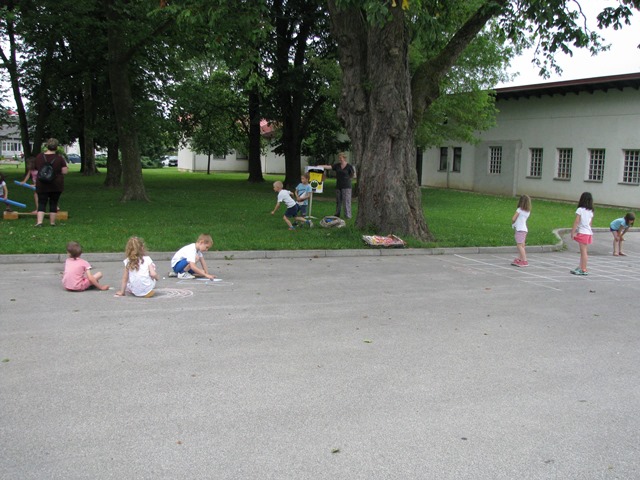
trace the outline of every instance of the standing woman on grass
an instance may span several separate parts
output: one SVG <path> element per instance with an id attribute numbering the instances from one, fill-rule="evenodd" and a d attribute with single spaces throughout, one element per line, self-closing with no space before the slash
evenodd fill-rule
<path id="1" fill-rule="evenodd" d="M 340 153 L 338 157 L 340 161 L 332 165 L 317 165 L 317 167 L 327 170 L 333 170 L 336 174 L 336 209 L 335 216 L 340 217 L 342 208 L 344 208 L 344 214 L 347 219 L 351 219 L 352 215 L 351 207 L 352 197 L 352 181 L 356 176 L 355 168 L 347 162 L 346 153 Z"/>
<path id="2" fill-rule="evenodd" d="M 57 139 L 51 138 L 46 141 L 46 151 L 36 156 L 35 167 L 39 173 L 48 163 L 53 168 L 54 176 L 51 182 L 45 182 L 38 176 L 36 183 L 36 192 L 38 196 L 37 219 L 36 227 L 42 227 L 46 209 L 47 203 L 49 204 L 49 218 L 51 227 L 56 225 L 56 216 L 58 209 L 58 201 L 64 189 L 64 177 L 68 172 L 68 167 L 66 161 L 63 156 L 57 153 L 57 149 L 59 144 Z"/>
<path id="3" fill-rule="evenodd" d="M 591 226 L 594 215 L 593 200 L 591 193 L 585 191 L 581 196 L 579 202 L 575 220 L 571 232 L 571 238 L 579 243 L 580 253 L 580 266 L 574 270 L 571 270 L 571 273 L 577 275 L 588 275 L 587 267 L 588 255 L 587 250 L 592 241 L 593 234 Z"/>

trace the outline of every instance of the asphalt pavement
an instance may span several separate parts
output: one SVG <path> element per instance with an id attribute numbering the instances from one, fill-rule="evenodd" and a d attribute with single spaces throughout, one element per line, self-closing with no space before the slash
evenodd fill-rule
<path id="1" fill-rule="evenodd" d="M 579 264 L 575 244 L 529 248 L 529 268 L 510 266 L 516 249 L 383 250 L 288 252 L 207 252 L 208 265 L 220 281 L 161 279 L 155 298 L 114 297 L 114 291 L 63 292 L 60 281 L 64 256 L 0 256 L 0 479 L 332 479 L 640 479 L 640 326 L 636 302 L 640 293 L 640 232 L 630 232 L 625 243 L 626 257 L 612 257 L 610 233 L 598 232 L 590 251 L 589 276 L 578 277 L 568 272 Z M 85 254 L 86 259 L 116 288 L 122 273 L 121 255 Z M 151 253 L 162 274 L 168 271 L 170 253 Z"/>

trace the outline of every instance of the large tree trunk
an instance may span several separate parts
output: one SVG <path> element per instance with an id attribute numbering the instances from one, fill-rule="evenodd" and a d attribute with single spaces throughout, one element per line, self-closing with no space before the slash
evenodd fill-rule
<path id="1" fill-rule="evenodd" d="M 117 140 L 109 140 L 107 147 L 107 172 L 104 183 L 105 187 L 112 188 L 116 188 L 121 186 L 122 170 L 122 166 L 119 157 L 119 149 Z"/>
<path id="2" fill-rule="evenodd" d="M 339 45 L 343 82 L 342 100 L 339 113 L 344 122 L 352 143 L 352 154 L 358 170 L 358 210 L 356 225 L 360 228 L 373 228 L 376 233 L 409 235 L 422 240 L 433 240 L 425 221 L 415 165 L 415 150 L 410 79 L 408 61 L 408 33 L 404 21 L 404 13 L 401 8 L 391 8 L 392 19 L 381 27 L 369 25 L 359 9 L 337 10 L 334 0 L 330 0 L 329 5 L 332 23 L 332 31 Z"/>
<path id="3" fill-rule="evenodd" d="M 261 120 L 260 109 L 260 98 L 258 92 L 249 92 L 249 141 L 248 164 L 249 177 L 248 181 L 252 183 L 260 183 L 264 182 L 260 159 L 261 155 L 261 137 L 260 124 Z"/>
<path id="4" fill-rule="evenodd" d="M 129 75 L 129 58 L 123 58 L 123 53 L 127 50 L 124 42 L 125 34 L 115 27 L 118 23 L 118 15 L 112 5 L 109 14 L 112 26 L 108 31 L 108 44 L 109 56 L 108 69 L 115 117 L 118 134 L 119 146 L 122 153 L 123 192 L 121 201 L 140 200 L 148 201 L 143 181 L 140 153 L 134 107 Z"/>
<path id="5" fill-rule="evenodd" d="M 83 175 L 88 176 L 94 175 L 98 173 L 95 163 L 95 142 L 94 138 L 96 111 L 96 105 L 94 92 L 93 81 L 89 73 L 85 73 L 82 85 L 83 115 L 83 127 L 82 131 L 83 141 L 81 142 L 82 150 L 82 171 Z"/>
<path id="6" fill-rule="evenodd" d="M 301 144 L 300 119 L 299 110 L 288 113 L 283 122 L 282 135 L 282 142 L 284 151 L 285 163 L 285 171 L 286 173 L 284 183 L 287 188 L 293 189 L 299 183 L 301 174 Z"/>
<path id="7" fill-rule="evenodd" d="M 15 26 L 9 15 L 6 20 L 6 28 L 9 44 L 9 52 L 7 56 L 0 45 L 0 57 L 9 73 L 9 77 L 13 95 L 16 104 L 19 122 L 22 146 L 25 160 L 29 157 L 40 153 L 40 144 L 34 144 L 34 150 L 32 151 L 29 135 L 29 126 L 25 107 L 20 89 L 20 73 L 18 70 L 18 64 L 17 57 L 18 43 L 16 40 Z M 26 170 L 26 161 L 25 163 L 25 172 Z"/>

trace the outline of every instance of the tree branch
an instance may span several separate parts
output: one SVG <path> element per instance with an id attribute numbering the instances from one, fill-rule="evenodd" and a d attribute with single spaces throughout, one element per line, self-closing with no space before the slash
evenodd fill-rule
<path id="1" fill-rule="evenodd" d="M 498 15 L 508 3 L 508 0 L 488 0 L 473 14 L 457 32 L 437 56 L 419 66 L 412 78 L 413 117 L 414 125 L 418 122 L 426 110 L 440 94 L 440 82 L 443 76 L 453 67 L 460 56 L 490 19 Z"/>

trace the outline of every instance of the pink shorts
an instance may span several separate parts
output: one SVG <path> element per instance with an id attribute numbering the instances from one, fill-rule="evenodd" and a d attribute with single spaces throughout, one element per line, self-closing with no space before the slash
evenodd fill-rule
<path id="1" fill-rule="evenodd" d="M 85 277 L 80 281 L 80 282 L 74 289 L 70 289 L 65 287 L 67 291 L 78 291 L 78 292 L 87 290 L 91 288 L 94 288 L 90 281 Z"/>
<path id="2" fill-rule="evenodd" d="M 524 244 L 527 236 L 528 231 L 516 231 L 515 234 L 515 240 L 516 244 Z"/>
<path id="3" fill-rule="evenodd" d="M 592 235 L 579 233 L 574 236 L 574 240 L 581 244 L 590 245 L 592 242 Z"/>

